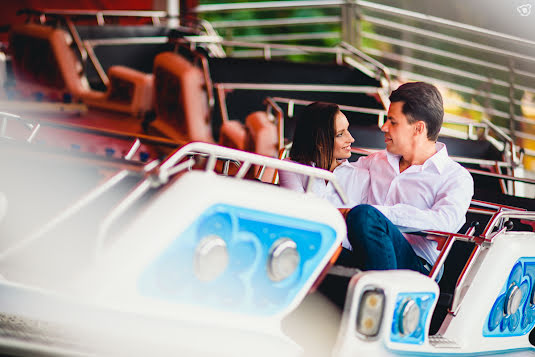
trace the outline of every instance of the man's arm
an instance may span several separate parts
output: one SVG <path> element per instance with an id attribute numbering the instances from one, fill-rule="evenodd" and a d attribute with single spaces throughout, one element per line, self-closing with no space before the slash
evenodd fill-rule
<path id="1" fill-rule="evenodd" d="M 401 226 L 412 227 L 421 230 L 435 230 L 451 232 L 456 232 L 461 228 L 465 221 L 465 216 L 470 204 L 471 199 L 473 195 L 473 179 L 466 170 L 462 174 L 449 181 L 445 182 L 437 193 L 435 199 L 433 206 L 429 209 L 420 209 L 407 204 L 398 204 L 391 206 L 374 205 L 380 211 L 391 221 L 395 224 Z"/>

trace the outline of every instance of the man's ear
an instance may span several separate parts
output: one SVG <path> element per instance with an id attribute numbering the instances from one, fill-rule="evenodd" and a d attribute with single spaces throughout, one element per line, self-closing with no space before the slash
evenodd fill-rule
<path id="1" fill-rule="evenodd" d="M 426 124 L 424 121 L 417 121 L 415 127 L 416 133 L 421 134 L 427 135 L 427 131 Z"/>

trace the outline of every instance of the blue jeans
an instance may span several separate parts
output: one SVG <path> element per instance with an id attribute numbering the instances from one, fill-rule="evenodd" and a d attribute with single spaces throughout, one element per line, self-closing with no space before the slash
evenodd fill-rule
<path id="1" fill-rule="evenodd" d="M 354 251 L 351 252 L 347 250 L 342 253 L 338 262 L 344 265 L 348 265 L 365 270 L 409 269 L 420 272 L 426 275 L 429 274 L 429 270 L 425 268 L 423 259 L 416 255 L 411 246 L 396 226 L 378 210 L 369 205 L 359 205 L 350 210 L 346 219 L 349 243 L 350 242 Z"/>

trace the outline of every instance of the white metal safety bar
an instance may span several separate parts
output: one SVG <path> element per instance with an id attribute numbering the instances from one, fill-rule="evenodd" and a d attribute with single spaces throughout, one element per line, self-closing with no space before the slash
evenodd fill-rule
<path id="1" fill-rule="evenodd" d="M 168 181 L 172 169 L 180 162 L 189 157 L 199 154 L 205 155 L 209 158 L 206 170 L 213 170 L 218 159 L 237 161 L 242 163 L 240 169 L 235 177 L 238 179 L 242 179 L 248 169 L 252 165 L 265 166 L 272 169 L 288 171 L 309 177 L 309 184 L 306 190 L 307 193 L 311 186 L 312 181 L 318 179 L 322 179 L 331 182 L 341 200 L 345 205 L 348 201 L 344 191 L 337 181 L 336 176 L 331 172 L 309 166 L 294 163 L 252 153 L 206 143 L 197 142 L 193 142 L 182 147 L 169 157 L 166 161 L 162 163 L 159 169 L 159 177 L 161 182 L 164 183 Z"/>

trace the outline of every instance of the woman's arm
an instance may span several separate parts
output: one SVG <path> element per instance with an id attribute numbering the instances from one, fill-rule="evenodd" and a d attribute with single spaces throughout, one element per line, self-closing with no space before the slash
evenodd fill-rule
<path id="1" fill-rule="evenodd" d="M 279 170 L 279 186 L 287 188 L 299 192 L 305 192 L 304 186 L 305 187 L 303 175 L 287 171 Z"/>

